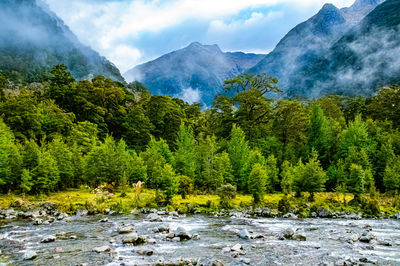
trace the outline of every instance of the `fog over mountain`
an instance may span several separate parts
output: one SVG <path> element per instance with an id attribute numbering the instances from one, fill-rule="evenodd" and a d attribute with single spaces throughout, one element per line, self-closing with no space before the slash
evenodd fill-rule
<path id="1" fill-rule="evenodd" d="M 296 95 L 300 94 L 308 96 L 316 96 L 335 93 L 350 95 L 370 95 L 378 88 L 389 84 L 400 83 L 400 1 L 396 0 L 387 0 L 375 9 L 363 19 L 360 23 L 349 31 L 340 39 L 332 45 L 325 55 L 320 57 L 301 69 L 297 79 L 293 79 L 288 92 L 289 95 Z"/>
<path id="2" fill-rule="evenodd" d="M 137 80 L 141 82 L 150 89 L 151 93 L 158 94 L 167 94 L 179 97 L 189 102 L 201 102 L 207 105 L 211 104 L 216 94 L 221 91 L 224 81 L 245 71 L 259 62 L 265 55 L 251 54 L 246 54 L 241 52 L 231 53 L 222 52 L 217 45 L 203 45 L 197 42 L 195 42 L 184 48 L 162 56 L 157 59 L 138 66 L 124 74 L 127 81 Z"/>
<path id="3" fill-rule="evenodd" d="M 325 4 L 321 10 L 314 16 L 305 22 L 298 25 L 289 32 L 278 44 L 274 50 L 255 66 L 248 71 L 252 73 L 266 73 L 279 79 L 279 88 L 286 93 L 291 86 L 293 80 L 299 80 L 298 75 L 301 75 L 299 71 L 318 58 L 326 54 L 331 46 L 353 27 L 359 23 L 363 18 L 379 4 L 383 0 L 357 0 L 351 7 L 340 9 L 331 4 Z M 293 88 L 292 95 L 296 95 L 296 88 Z M 304 95 L 303 91 L 297 94 Z M 300 88 L 306 90 L 308 88 Z"/>
<path id="4" fill-rule="evenodd" d="M 0 3 L 0 70 L 14 80 L 19 80 L 29 82 L 41 80 L 52 67 L 57 64 L 65 64 L 76 79 L 85 79 L 100 75 L 112 78 L 119 81 L 124 81 L 119 71 L 114 65 L 89 47 L 82 45 L 76 37 L 57 15 L 50 11 L 46 4 L 40 0 L 2 0 Z"/>

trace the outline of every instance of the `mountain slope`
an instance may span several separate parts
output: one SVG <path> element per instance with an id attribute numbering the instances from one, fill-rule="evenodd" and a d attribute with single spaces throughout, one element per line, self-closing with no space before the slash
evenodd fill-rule
<path id="1" fill-rule="evenodd" d="M 258 63 L 265 55 L 247 54 L 239 52 L 235 53 L 223 53 L 217 45 L 203 45 L 195 41 L 187 47 L 177 51 L 164 55 L 157 59 L 135 67 L 124 75 L 128 81 L 137 80 L 141 82 L 155 94 L 167 94 L 176 96 L 184 99 L 190 102 L 200 101 L 207 105 L 211 104 L 216 94 L 222 89 L 223 83 L 227 78 L 233 77 L 243 72 Z"/>
<path id="2" fill-rule="evenodd" d="M 298 25 L 289 32 L 278 44 L 274 50 L 255 66 L 248 71 L 252 73 L 266 73 L 279 79 L 279 88 L 286 92 L 290 86 L 291 80 L 296 79 L 301 69 L 326 53 L 332 45 L 363 18 L 379 4 L 383 0 L 357 0 L 351 7 L 340 10 L 331 4 L 325 4 L 321 10 L 314 16 L 305 22 Z"/>
<path id="3" fill-rule="evenodd" d="M 330 48 L 326 55 L 315 60 L 308 66 L 302 69 L 298 79 L 294 79 L 289 89 L 289 95 L 296 95 L 300 94 L 308 96 L 317 96 L 326 94 L 335 93 L 350 95 L 370 95 L 377 88 L 393 83 L 400 83 L 400 1 L 396 0 L 387 0 L 376 8 L 370 13 L 355 27 L 347 33 Z"/>
<path id="4" fill-rule="evenodd" d="M 39 0 L 2 0 L 0 3 L 0 70 L 15 80 L 22 80 L 27 82 L 40 81 L 53 65 L 60 64 L 65 64 L 69 69 L 75 78 L 80 79 L 90 78 L 97 75 L 103 75 L 119 81 L 124 81 L 119 71 L 113 64 L 90 48 L 82 45 L 61 19 L 51 12 L 45 4 Z"/>

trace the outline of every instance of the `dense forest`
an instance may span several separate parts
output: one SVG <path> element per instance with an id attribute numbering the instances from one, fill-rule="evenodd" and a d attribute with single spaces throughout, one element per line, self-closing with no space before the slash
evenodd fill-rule
<path id="1" fill-rule="evenodd" d="M 385 192 L 396 193 L 400 190 L 400 87 L 396 85 L 382 88 L 371 98 L 356 97 L 352 98 L 334 95 L 316 99 L 281 99 L 277 80 L 264 74 L 258 75 L 243 74 L 225 82 L 224 92 L 216 97 L 212 107 L 204 110 L 200 104 L 189 104 L 179 99 L 168 96 L 151 95 L 143 85 L 137 82 L 125 84 L 99 76 L 91 80 L 75 81 L 64 65 L 56 65 L 43 82 L 25 85 L 15 84 L 0 74 L 0 192 L 39 194 L 85 186 L 96 187 L 105 183 L 122 190 L 128 185 L 141 181 L 149 188 L 155 189 L 162 200 L 168 202 L 174 194 L 186 195 L 195 192 L 214 192 L 227 197 L 236 191 L 252 194 L 256 203 L 262 200 L 262 194 L 280 191 L 286 194 L 308 192 L 312 201 L 315 192 L 330 191 L 340 191 L 354 194 L 354 202 L 360 201 L 365 193 Z"/>

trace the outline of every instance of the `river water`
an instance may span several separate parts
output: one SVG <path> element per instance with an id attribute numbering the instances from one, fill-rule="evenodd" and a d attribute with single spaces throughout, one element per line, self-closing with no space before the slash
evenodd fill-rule
<path id="1" fill-rule="evenodd" d="M 321 264 L 330 265 L 357 264 L 400 265 L 400 220 L 351 220 L 329 219 L 304 219 L 304 220 L 253 218 L 193 216 L 184 217 L 162 216 L 162 222 L 151 222 L 143 216 L 104 216 L 100 216 L 74 216 L 46 225 L 37 226 L 27 221 L 14 221 L 0 225 L 0 265 L 133 265 L 176 264 L 178 259 L 197 261 L 201 264 L 208 265 L 217 260 L 225 265 L 314 265 Z M 154 239 L 156 243 L 148 243 L 138 246 L 122 244 L 123 235 L 118 233 L 118 228 L 124 225 L 132 225 L 139 236 L 147 236 L 147 239 Z M 165 233 L 155 233 L 154 228 L 167 227 L 172 231 L 180 226 L 192 234 L 200 234 L 200 240 L 176 241 L 167 238 Z M 281 232 L 289 228 L 306 237 L 306 241 L 285 239 L 280 241 Z M 377 239 L 367 243 L 356 240 L 364 233 L 372 234 Z M 56 241 L 49 243 L 41 243 L 41 239 L 48 235 L 56 235 Z M 153 256 L 139 255 L 137 250 L 147 248 L 154 251 Z M 253 238 L 241 239 L 237 233 L 245 228 Z M 23 255 L 30 251 L 38 253 L 34 260 L 24 260 Z M 228 249 L 236 244 L 242 245 L 243 250 L 235 252 Z M 111 250 L 97 253 L 92 249 L 104 246 Z M 109 221 L 99 222 L 106 217 Z"/>

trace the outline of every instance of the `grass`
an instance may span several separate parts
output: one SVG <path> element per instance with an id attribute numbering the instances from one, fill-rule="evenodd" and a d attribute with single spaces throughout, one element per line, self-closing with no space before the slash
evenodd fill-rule
<path id="1" fill-rule="evenodd" d="M 25 196 L 10 194 L 6 194 L 0 195 L 0 208 L 18 207 L 22 209 L 29 207 L 39 206 L 44 203 L 49 202 L 57 204 L 60 211 L 70 213 L 74 213 L 79 209 L 86 209 L 93 212 L 103 212 L 107 209 L 113 210 L 117 212 L 128 213 L 134 209 L 147 207 L 148 208 L 157 208 L 156 197 L 155 190 L 143 189 L 138 197 L 133 188 L 124 188 L 124 192 L 110 193 L 106 192 L 96 193 L 92 193 L 90 189 L 86 188 L 80 189 L 72 189 L 61 192 L 50 193 L 49 195 Z M 307 193 L 298 199 L 292 195 L 286 196 L 283 194 L 265 194 L 263 203 L 260 204 L 261 207 L 267 207 L 276 212 L 292 210 L 299 213 L 302 217 L 308 217 L 312 212 L 317 210 L 322 207 L 335 211 L 343 211 L 351 213 L 356 213 L 361 212 L 373 215 L 379 215 L 382 210 L 387 214 L 392 215 L 400 211 L 400 197 L 394 197 L 383 194 L 377 194 L 374 198 L 366 197 L 366 204 L 355 206 L 343 203 L 343 196 L 336 193 L 327 193 L 316 193 L 314 202 L 309 202 Z M 182 213 L 194 212 L 196 210 L 205 213 L 217 211 L 222 208 L 219 196 L 207 194 L 208 195 L 188 195 L 184 200 L 180 195 L 176 195 L 168 207 L 169 210 L 176 210 Z M 228 203 L 233 209 L 246 209 L 253 205 L 253 199 L 251 195 L 238 195 Z M 345 195 L 346 202 L 350 202 L 354 197 L 350 194 Z"/>

